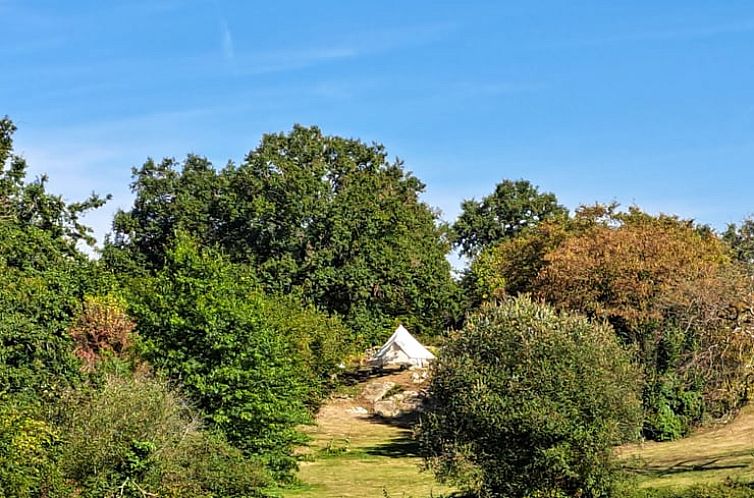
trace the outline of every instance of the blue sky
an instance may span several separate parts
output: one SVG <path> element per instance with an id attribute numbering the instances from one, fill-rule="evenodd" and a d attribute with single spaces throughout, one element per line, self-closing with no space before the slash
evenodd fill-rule
<path id="1" fill-rule="evenodd" d="M 18 124 L 17 149 L 27 157 L 34 174 L 48 172 L 52 190 L 76 200 L 94 190 L 115 195 L 108 207 L 88 218 L 100 237 L 107 231 L 113 210 L 130 205 L 130 168 L 148 157 L 183 156 L 189 152 L 205 155 L 221 166 L 229 159 L 239 161 L 265 132 L 287 130 L 295 123 L 316 124 L 328 133 L 381 142 L 427 185 L 426 199 L 452 221 L 463 198 L 484 196 L 502 178 L 525 178 L 554 193 L 570 208 L 595 201 L 616 201 L 693 218 L 720 228 L 754 212 L 754 1 L 607 1 L 471 2 L 382 1 L 252 2 L 146 0 L 117 2 L 0 0 L 0 114 L 7 114 Z"/>

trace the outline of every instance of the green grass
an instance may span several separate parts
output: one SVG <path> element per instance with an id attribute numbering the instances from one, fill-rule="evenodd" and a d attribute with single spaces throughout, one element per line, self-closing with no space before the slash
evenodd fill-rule
<path id="1" fill-rule="evenodd" d="M 313 439 L 311 445 L 303 451 L 305 461 L 301 462 L 298 475 L 301 485 L 281 491 L 283 498 L 338 498 L 342 497 L 375 498 L 422 498 L 450 493 L 451 489 L 436 482 L 431 473 L 421 471 L 422 460 L 417 456 L 417 447 L 411 436 L 410 430 L 367 417 L 358 415 L 350 411 L 356 404 L 350 400 L 335 399 L 319 412 L 316 426 L 310 427 L 307 431 Z"/>
<path id="2" fill-rule="evenodd" d="M 754 407 L 747 407 L 730 423 L 719 427 L 706 429 L 678 441 L 625 446 L 619 450 L 619 454 L 625 465 L 636 477 L 640 487 L 661 487 L 682 488 L 697 484 L 711 484 L 723 482 L 727 479 L 744 480 L 754 480 Z"/>
<path id="3" fill-rule="evenodd" d="M 337 498 L 341 497 L 376 498 L 423 498 L 452 493 L 452 489 L 438 484 L 430 473 L 421 471 L 421 459 L 417 456 L 416 447 L 407 429 L 355 414 L 350 411 L 355 405 L 354 400 L 336 399 L 323 408 L 318 417 L 317 425 L 306 429 L 313 439 L 311 446 L 302 451 L 304 458 L 298 476 L 303 484 L 281 491 L 283 498 Z M 729 424 L 703 430 L 681 440 L 662 443 L 650 442 L 620 447 L 618 453 L 625 468 L 635 476 L 637 485 L 643 488 L 668 488 L 682 489 L 693 485 L 722 483 L 729 479 L 746 481 L 754 479 L 754 406 L 746 408 Z M 348 394 L 357 394 L 358 390 L 352 387 Z"/>

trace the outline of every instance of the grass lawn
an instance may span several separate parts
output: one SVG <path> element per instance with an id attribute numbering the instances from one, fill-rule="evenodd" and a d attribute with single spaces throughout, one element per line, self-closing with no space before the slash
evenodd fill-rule
<path id="1" fill-rule="evenodd" d="M 408 429 L 356 412 L 355 408 L 365 405 L 358 395 L 359 388 L 355 388 L 345 397 L 331 401 L 319 413 L 316 425 L 306 429 L 313 439 L 311 446 L 304 450 L 307 460 L 301 463 L 299 475 L 302 485 L 280 491 L 284 498 L 338 498 L 342 497 L 365 498 L 422 498 L 450 494 L 453 490 L 435 482 L 431 473 L 420 471 L 421 462 Z M 661 443 L 651 442 L 624 446 L 618 449 L 618 454 L 625 467 L 635 475 L 639 486 L 657 488 L 669 487 L 682 488 L 697 484 L 722 482 L 728 479 L 754 480 L 754 406 L 746 408 L 729 424 L 702 430 L 682 440 Z"/>
<path id="2" fill-rule="evenodd" d="M 394 498 L 424 498 L 450 492 L 450 488 L 437 484 L 430 473 L 420 471 L 421 460 L 416 454 L 416 446 L 410 436 L 410 430 L 352 411 L 359 404 L 351 399 L 336 399 L 323 408 L 319 413 L 316 426 L 309 428 L 307 432 L 313 437 L 313 443 L 305 452 L 312 460 L 301 463 L 298 478 L 304 483 L 299 487 L 283 490 L 282 495 L 286 498 L 337 498 L 341 497 L 380 498 L 387 496 Z"/>
<path id="3" fill-rule="evenodd" d="M 681 440 L 661 443 L 650 442 L 639 445 L 630 445 L 622 447 L 619 451 L 619 455 L 629 469 L 633 471 L 641 487 L 686 487 L 696 484 L 721 482 L 728 478 L 747 480 L 754 480 L 754 407 L 745 407 L 735 420 L 723 426 L 703 430 Z"/>

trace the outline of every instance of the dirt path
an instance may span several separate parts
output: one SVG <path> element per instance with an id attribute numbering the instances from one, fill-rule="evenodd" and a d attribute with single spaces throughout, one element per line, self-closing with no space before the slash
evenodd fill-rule
<path id="1" fill-rule="evenodd" d="M 308 451 L 314 461 L 302 462 L 298 476 L 305 485 L 299 488 L 285 492 L 285 497 L 328 498 L 348 497 L 371 498 L 383 498 L 387 495 L 392 498 L 422 498 L 447 492 L 448 488 L 437 485 L 430 473 L 420 471 L 421 462 L 409 428 L 372 415 L 374 401 L 370 399 L 370 393 L 385 391 L 390 384 L 395 384 L 391 391 L 417 390 L 417 384 L 411 378 L 412 372 L 401 373 L 370 379 L 358 385 L 351 396 L 333 399 L 320 410 L 316 425 L 306 430 L 314 439 Z"/>

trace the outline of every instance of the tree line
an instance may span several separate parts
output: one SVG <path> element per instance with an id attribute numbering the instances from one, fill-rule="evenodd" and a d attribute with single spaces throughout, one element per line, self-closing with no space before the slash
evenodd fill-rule
<path id="1" fill-rule="evenodd" d="M 443 348 L 431 385 L 428 415 L 418 433 L 431 468 L 475 491 L 525 497 L 535 485 L 520 477 L 546 467 L 552 479 L 536 481 L 597 497 L 610 475 L 592 472 L 589 461 L 609 469 L 609 447 L 640 434 L 657 441 L 681 437 L 706 420 L 733 412 L 746 401 L 753 348 L 751 333 L 752 220 L 721 233 L 688 220 L 609 205 L 582 206 L 573 213 L 526 180 L 504 180 L 484 199 L 464 201 L 459 219 L 451 225 L 419 197 L 426 187 L 397 160 L 391 161 L 382 145 L 323 134 L 317 127 L 296 126 L 287 133 L 267 134 L 241 162 L 217 167 L 201 156 L 147 161 L 132 171 L 133 206 L 117 212 L 99 259 L 89 259 L 80 248 L 94 239 L 80 217 L 109 200 L 97 195 L 76 203 L 48 192 L 46 176 L 28 181 L 26 161 L 13 151 L 14 125 L 7 117 L 0 124 L 0 493 L 6 496 L 264 496 L 272 487 L 292 481 L 296 463 L 293 450 L 306 442 L 298 427 L 308 422 L 337 383 L 342 361 L 385 339 L 398 322 Z M 548 449 L 546 461 L 532 453 L 498 454 L 479 440 Z M 446 257 L 454 247 L 471 260 L 460 279 L 454 278 Z M 522 395 L 537 386 L 551 386 L 522 404 Z M 586 419 L 604 421 L 583 430 Z"/>

